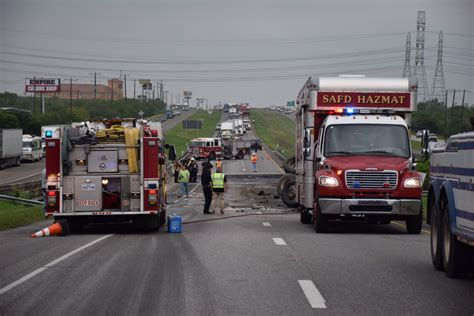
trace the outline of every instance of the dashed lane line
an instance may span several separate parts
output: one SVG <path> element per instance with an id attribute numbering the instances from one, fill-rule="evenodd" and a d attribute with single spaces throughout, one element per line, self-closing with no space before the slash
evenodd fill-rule
<path id="1" fill-rule="evenodd" d="M 263 222 L 262 225 L 266 227 L 268 227 L 273 226 L 268 222 Z"/>
<path id="2" fill-rule="evenodd" d="M 285 241 L 281 238 L 272 238 L 275 244 L 278 245 L 287 245 Z"/>
<path id="3" fill-rule="evenodd" d="M 102 241 L 114 235 L 110 234 L 99 238 L 72 251 L 56 259 L 37 269 L 19 279 L 0 289 L 0 296 L 17 286 L 27 281 L 37 275 L 43 272 L 49 268 L 77 253 Z"/>
<path id="4" fill-rule="evenodd" d="M 308 301 L 313 309 L 323 309 L 327 308 L 326 306 L 326 302 L 325 300 L 313 282 L 314 281 L 308 280 L 298 280 L 298 282 L 304 293 Z"/>

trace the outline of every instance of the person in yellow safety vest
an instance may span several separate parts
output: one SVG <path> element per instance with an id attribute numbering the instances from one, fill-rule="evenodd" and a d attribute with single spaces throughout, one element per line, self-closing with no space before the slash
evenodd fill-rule
<path id="1" fill-rule="evenodd" d="M 216 207 L 219 207 L 220 213 L 220 214 L 224 214 L 224 195 L 227 190 L 227 181 L 226 177 L 224 173 L 222 173 L 222 168 L 216 168 L 216 172 L 212 174 L 211 178 L 212 184 L 212 188 L 215 195 L 214 204 L 214 209 L 216 213 Z"/>
<path id="2" fill-rule="evenodd" d="M 186 194 L 186 197 L 189 197 L 188 192 L 188 186 L 190 175 L 189 171 L 188 171 L 184 165 L 181 165 L 181 169 L 179 172 L 178 179 L 178 183 L 179 181 L 181 187 L 180 194 L 177 196 L 180 197 L 185 194 Z"/>
<path id="3" fill-rule="evenodd" d="M 219 157 L 216 162 L 216 168 L 222 168 L 222 162 Z"/>
<path id="4" fill-rule="evenodd" d="M 251 157 L 250 158 L 253 172 L 257 172 L 256 166 L 257 162 L 258 158 L 259 159 L 256 153 L 252 153 Z"/>

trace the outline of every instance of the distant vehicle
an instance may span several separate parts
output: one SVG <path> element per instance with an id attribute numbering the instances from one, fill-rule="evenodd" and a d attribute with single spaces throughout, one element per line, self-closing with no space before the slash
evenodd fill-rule
<path id="1" fill-rule="evenodd" d="M 233 137 L 235 133 L 235 126 L 233 121 L 226 121 L 221 123 L 221 132 L 220 134 L 221 138 L 226 139 Z"/>
<path id="2" fill-rule="evenodd" d="M 23 131 L 20 129 L 0 129 L 0 170 L 4 169 L 8 166 L 20 166 L 21 157 L 23 152 L 22 147 L 22 139 Z"/>
<path id="3" fill-rule="evenodd" d="M 227 103 L 226 102 L 223 106 L 223 111 L 224 113 L 228 113 L 229 111 L 230 105 Z"/>
<path id="4" fill-rule="evenodd" d="M 173 110 L 166 110 L 165 113 L 166 118 L 169 119 L 174 117 L 174 113 Z"/>
<path id="5" fill-rule="evenodd" d="M 216 131 L 220 131 L 221 127 L 221 124 L 219 123 L 217 124 L 216 125 L 215 131 L 216 129 Z"/>
<path id="6" fill-rule="evenodd" d="M 244 127 L 246 130 L 250 130 L 251 128 L 251 123 L 249 119 L 244 119 L 243 121 Z"/>
<path id="7" fill-rule="evenodd" d="M 161 121 L 162 123 L 166 121 L 167 120 L 166 116 L 162 116 L 160 119 L 160 123 Z"/>
<path id="8" fill-rule="evenodd" d="M 474 178 L 474 131 L 450 136 L 446 147 L 433 149 L 430 160 L 430 183 L 428 193 L 427 222 L 431 227 L 431 252 L 432 262 L 436 270 L 444 270 L 447 276 L 451 278 L 457 278 L 466 277 L 470 270 L 474 272 L 472 263 L 474 259 L 474 210 L 471 205 L 474 200 L 474 193 L 472 185 Z"/>
<path id="9" fill-rule="evenodd" d="M 41 142 L 41 137 L 32 136 L 32 135 L 25 134 L 22 139 L 23 143 L 21 160 L 25 161 L 29 161 L 32 162 L 41 160 L 43 157 L 43 150 Z"/>
<path id="10" fill-rule="evenodd" d="M 181 114 L 179 111 L 174 111 L 174 116 L 177 116 Z"/>
<path id="11" fill-rule="evenodd" d="M 423 132 L 424 131 L 420 130 L 416 133 L 416 138 L 421 138 L 423 134 Z"/>
<path id="12" fill-rule="evenodd" d="M 244 116 L 248 116 L 250 113 L 250 107 L 248 103 L 243 103 L 239 105 L 239 109 L 241 114 Z"/>
<path id="13" fill-rule="evenodd" d="M 229 114 L 237 114 L 237 109 L 235 107 L 231 107 L 230 109 L 229 107 Z"/>
<path id="14" fill-rule="evenodd" d="M 250 155 L 252 151 L 256 151 L 257 149 L 261 149 L 260 141 L 259 139 L 243 140 L 237 140 L 229 139 L 227 140 L 222 140 L 223 152 L 223 156 L 225 159 L 229 159 L 233 158 L 238 159 L 243 159 L 245 155 Z"/>
<path id="15" fill-rule="evenodd" d="M 438 138 L 436 134 L 430 133 L 429 132 L 428 138 L 428 142 L 437 142 L 438 140 Z"/>
<path id="16" fill-rule="evenodd" d="M 220 138 L 196 138 L 191 140 L 188 146 L 188 154 L 198 160 L 207 158 L 211 160 L 214 160 L 219 157 L 222 157 L 223 150 L 221 140 Z"/>

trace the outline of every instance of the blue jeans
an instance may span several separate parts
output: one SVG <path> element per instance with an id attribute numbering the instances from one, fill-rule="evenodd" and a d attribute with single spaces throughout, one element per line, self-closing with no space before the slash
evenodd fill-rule
<path id="1" fill-rule="evenodd" d="M 186 182 L 181 182 L 180 185 L 180 195 L 184 195 L 185 194 L 187 198 L 188 196 L 188 183 Z"/>
<path id="2" fill-rule="evenodd" d="M 258 170 L 256 168 L 256 163 L 251 163 L 252 166 L 252 170 L 254 171 Z"/>

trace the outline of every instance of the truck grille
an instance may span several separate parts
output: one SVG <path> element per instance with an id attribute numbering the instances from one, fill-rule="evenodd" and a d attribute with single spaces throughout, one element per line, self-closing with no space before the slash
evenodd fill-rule
<path id="1" fill-rule="evenodd" d="M 395 171 L 363 171 L 353 170 L 351 171 L 346 171 L 345 178 L 347 187 L 350 189 L 394 189 L 397 187 L 398 177 L 398 173 Z"/>

